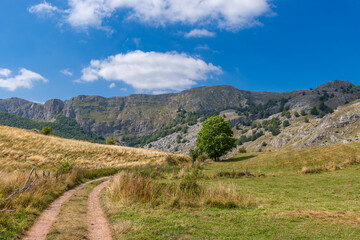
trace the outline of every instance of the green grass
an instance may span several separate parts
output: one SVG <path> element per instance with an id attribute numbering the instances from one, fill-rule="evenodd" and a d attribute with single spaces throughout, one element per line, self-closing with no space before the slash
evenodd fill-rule
<path id="1" fill-rule="evenodd" d="M 278 175 L 289 174 L 293 174 L 301 171 L 302 167 L 321 167 L 325 164 L 326 168 L 327 167 L 333 164 L 340 164 L 352 157 L 360 157 L 360 143 L 351 143 L 347 144 L 341 144 L 326 146 L 293 150 L 287 150 L 275 152 L 239 154 L 223 162 L 219 162 L 208 165 L 205 168 L 207 174 L 213 174 L 217 172 L 222 168 L 225 170 L 230 171 L 234 168 L 235 171 L 245 171 L 247 167 L 251 173 L 261 173 Z"/>
<path id="2" fill-rule="evenodd" d="M 143 204 L 130 205 L 123 202 L 112 202 L 104 192 L 102 199 L 115 234 L 115 239 L 360 239 L 360 197 L 359 190 L 360 186 L 359 177 L 360 169 L 359 165 L 348 166 L 344 169 L 313 174 L 301 174 L 301 168 L 305 166 L 339 164 L 344 162 L 351 156 L 360 156 L 360 144 L 350 144 L 273 153 L 249 154 L 242 154 L 223 162 L 213 162 L 205 164 L 202 171 L 203 175 L 199 180 L 200 184 L 211 186 L 218 184 L 235 187 L 238 193 L 256 201 L 256 207 L 227 209 L 204 206 L 176 208 L 165 206 L 154 207 Z M 231 172 L 233 168 L 237 171 L 248 171 L 252 173 L 265 173 L 266 177 L 245 177 L 237 178 L 213 177 L 222 168 Z M 180 179 L 164 176 L 160 181 L 172 182 Z"/>

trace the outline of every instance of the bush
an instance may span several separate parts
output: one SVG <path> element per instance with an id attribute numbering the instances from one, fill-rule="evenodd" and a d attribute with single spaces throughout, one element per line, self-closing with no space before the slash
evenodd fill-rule
<path id="1" fill-rule="evenodd" d="M 205 154 L 201 154 L 201 155 L 197 157 L 196 161 L 200 162 L 204 162 L 207 158 L 207 156 Z"/>
<path id="2" fill-rule="evenodd" d="M 308 114 L 304 111 L 306 110 L 301 110 L 301 114 L 302 116 L 306 116 Z"/>
<path id="3" fill-rule="evenodd" d="M 286 127 L 290 126 L 290 124 L 288 120 L 285 120 L 283 123 L 283 127 L 286 128 Z"/>
<path id="4" fill-rule="evenodd" d="M 246 153 L 247 152 L 245 148 L 243 147 L 239 149 L 238 152 L 241 153 Z"/>
<path id="5" fill-rule="evenodd" d="M 193 149 L 190 149 L 189 153 L 191 158 L 194 163 L 201 154 L 201 151 L 197 148 Z"/>
<path id="6" fill-rule="evenodd" d="M 111 139 L 106 139 L 106 144 L 109 145 L 115 145 L 115 141 Z"/>
<path id="7" fill-rule="evenodd" d="M 312 114 L 310 115 L 315 115 L 315 116 L 319 115 L 319 112 L 316 107 L 313 107 L 310 112 Z"/>
<path id="8" fill-rule="evenodd" d="M 45 135 L 49 135 L 51 132 L 51 128 L 49 127 L 44 127 L 41 131 L 41 133 Z"/>

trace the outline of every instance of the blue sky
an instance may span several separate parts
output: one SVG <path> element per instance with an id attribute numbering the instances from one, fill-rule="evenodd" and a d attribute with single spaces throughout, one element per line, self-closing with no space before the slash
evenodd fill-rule
<path id="1" fill-rule="evenodd" d="M 159 94 L 165 92 L 174 92 L 193 87 L 208 85 L 232 85 L 240 89 L 256 91 L 285 91 L 310 88 L 335 79 L 347 80 L 355 84 L 360 84 L 360 32 L 359 19 L 360 1 L 354 0 L 333 1 L 319 0 L 252 0 L 204 0 L 173 0 L 167 5 L 165 0 L 156 1 L 148 0 L 37 0 L 9 0 L 0 2 L 0 98 L 18 97 L 40 102 L 53 98 L 66 99 L 79 95 L 123 96 L 135 93 Z M 158 2 L 159 6 L 148 4 Z"/>

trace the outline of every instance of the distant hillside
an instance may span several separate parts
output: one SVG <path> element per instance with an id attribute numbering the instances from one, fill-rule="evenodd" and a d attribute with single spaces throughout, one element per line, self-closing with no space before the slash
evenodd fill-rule
<path id="1" fill-rule="evenodd" d="M 14 114 L 3 112 L 0 111 L 0 125 L 3 125 L 7 126 L 20 128 L 25 129 L 29 129 L 40 130 L 45 127 L 50 127 L 52 131 L 51 134 L 52 135 L 64 138 L 74 139 L 88 141 L 93 141 L 99 143 L 105 143 L 105 139 L 101 136 L 93 133 L 85 131 L 84 129 L 80 127 L 74 119 L 66 117 L 62 115 L 55 116 L 54 122 L 38 121 L 27 119 Z"/>
<path id="2" fill-rule="evenodd" d="M 267 133 L 278 135 L 283 131 L 284 117 L 304 111 L 315 119 L 320 119 L 330 114 L 339 107 L 358 99 L 360 95 L 360 86 L 356 86 L 347 81 L 340 81 L 336 80 L 324 84 L 312 89 L 300 90 L 281 93 L 267 92 L 254 92 L 239 90 L 231 86 L 221 86 L 199 87 L 177 93 L 158 95 L 150 95 L 138 94 L 125 97 L 118 97 L 106 98 L 98 96 L 78 96 L 66 101 L 54 99 L 48 101 L 44 104 L 35 103 L 17 98 L 0 100 L 0 111 L 15 114 L 24 118 L 40 121 L 54 121 L 59 114 L 75 121 L 83 129 L 85 133 L 89 132 L 105 137 L 116 138 L 125 145 L 134 146 L 144 146 L 169 151 L 185 151 L 193 145 L 192 141 L 196 136 L 197 127 L 202 121 L 211 116 L 222 114 L 232 125 L 240 142 L 248 144 L 257 140 Z M 261 127 L 262 129 L 255 133 L 248 128 L 255 122 L 263 122 L 267 119 L 269 120 L 278 115 L 281 119 L 270 122 Z M 187 139 L 186 134 L 192 135 L 191 139 Z M 275 147 L 283 144 L 274 143 Z M 69 136 L 75 136 L 72 132 Z"/>

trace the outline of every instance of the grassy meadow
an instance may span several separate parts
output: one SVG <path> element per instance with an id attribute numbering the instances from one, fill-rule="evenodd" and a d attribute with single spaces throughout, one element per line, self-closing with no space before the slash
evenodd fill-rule
<path id="1" fill-rule="evenodd" d="M 360 196 L 359 192 L 360 152 L 360 143 L 353 143 L 290 151 L 282 151 L 270 153 L 254 153 L 240 154 L 222 162 L 206 162 L 194 167 L 164 166 L 160 173 L 158 169 L 144 168 L 130 169 L 115 176 L 107 190 L 103 192 L 102 200 L 114 232 L 114 239 L 360 239 Z M 126 186 L 126 191 L 120 186 Z M 139 193 L 138 188 L 144 190 Z M 309 171 L 314 168 L 318 171 Z"/>
<path id="2" fill-rule="evenodd" d="M 36 217 L 54 200 L 64 192 L 83 182 L 103 176 L 114 175 L 108 187 L 102 192 L 101 200 L 111 225 L 115 239 L 360 239 L 360 196 L 359 192 L 360 150 L 360 143 L 351 143 L 288 151 L 240 154 L 220 162 L 209 161 L 192 164 L 187 157 L 140 149 L 102 145 L 41 135 L 35 132 L 0 126 L 0 198 L 1 208 L 0 217 L 0 239 L 20 239 L 22 235 L 33 223 Z M 58 220 L 52 228 L 48 239 L 66 239 L 71 235 L 76 235 L 76 239 L 86 239 L 88 235 L 83 222 L 75 220 L 84 217 L 87 196 L 96 183 L 94 183 L 77 192 L 64 206 Z M 32 168 L 37 168 L 38 179 L 29 190 L 17 194 L 4 204 L 5 198 L 18 189 L 23 187 Z M 64 171 L 60 177 L 56 178 L 56 172 Z M 73 224 L 67 223 L 70 217 Z M 33 174 L 29 181 L 35 180 Z M 47 172 L 43 178 L 42 171 Z M 69 229 L 68 233 L 62 230 Z"/>

